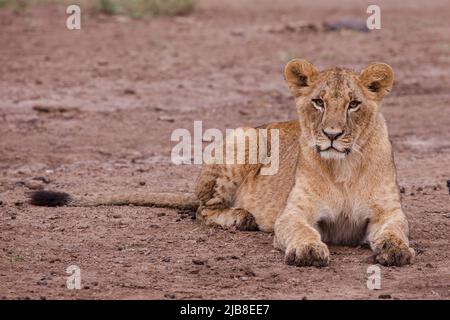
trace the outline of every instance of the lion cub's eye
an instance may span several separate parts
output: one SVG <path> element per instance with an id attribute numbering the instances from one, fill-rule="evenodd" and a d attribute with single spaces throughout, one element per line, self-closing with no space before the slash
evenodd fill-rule
<path id="1" fill-rule="evenodd" d="M 349 105 L 349 110 L 353 110 L 353 111 L 358 108 L 358 107 L 361 103 L 360 101 L 354 100 L 350 102 Z"/>
<path id="2" fill-rule="evenodd" d="M 324 107 L 324 101 L 321 99 L 312 99 L 313 105 L 317 108 L 323 109 Z"/>

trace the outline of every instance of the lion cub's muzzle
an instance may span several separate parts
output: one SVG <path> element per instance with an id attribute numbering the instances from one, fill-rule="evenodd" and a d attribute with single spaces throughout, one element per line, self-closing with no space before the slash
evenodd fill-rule
<path id="1" fill-rule="evenodd" d="M 350 153 L 352 149 L 347 145 L 348 139 L 345 135 L 345 130 L 341 129 L 327 129 L 322 129 L 322 133 L 318 139 L 317 138 L 316 150 L 321 157 L 327 159 L 342 159 L 346 157 Z"/>

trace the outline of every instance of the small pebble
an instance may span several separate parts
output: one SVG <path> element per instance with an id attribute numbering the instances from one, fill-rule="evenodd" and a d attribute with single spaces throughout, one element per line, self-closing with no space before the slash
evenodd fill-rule
<path id="1" fill-rule="evenodd" d="M 173 122 L 176 120 L 172 117 L 168 116 L 161 116 L 157 118 L 159 119 L 157 120 L 169 122 Z"/>
<path id="2" fill-rule="evenodd" d="M 129 88 L 124 90 L 124 94 L 127 94 L 132 95 L 136 94 L 136 91 L 133 89 Z"/>
<path id="3" fill-rule="evenodd" d="M 198 265 L 204 265 L 206 261 L 207 260 L 199 259 L 194 259 L 192 260 L 193 264 Z"/>

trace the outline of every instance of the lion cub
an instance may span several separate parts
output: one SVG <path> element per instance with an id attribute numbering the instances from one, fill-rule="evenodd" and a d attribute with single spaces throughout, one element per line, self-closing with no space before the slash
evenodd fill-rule
<path id="1" fill-rule="evenodd" d="M 348 245 L 369 243 L 376 256 L 376 261 L 383 265 L 404 265 L 412 262 L 414 251 L 409 247 L 408 234 L 408 223 L 401 207 L 391 144 L 389 140 L 385 121 L 379 110 L 381 101 L 390 90 L 394 80 L 393 70 L 387 64 L 377 63 L 370 65 L 359 74 L 349 69 L 337 68 L 319 71 L 310 63 L 304 60 L 294 59 L 285 66 L 285 78 L 294 97 L 299 120 L 265 125 L 266 129 L 279 129 L 280 144 L 279 148 L 280 162 L 278 173 L 272 176 L 259 175 L 260 165 L 224 165 L 216 164 L 204 166 L 196 185 L 196 194 L 200 202 L 197 218 L 207 224 L 251 230 L 275 231 L 274 247 L 284 251 L 286 263 L 301 266 L 324 266 L 329 263 L 330 253 L 325 243 Z"/>
<path id="2" fill-rule="evenodd" d="M 123 205 L 129 204 L 192 209 L 197 209 L 196 219 L 205 224 L 249 230 L 275 231 L 274 246 L 284 251 L 286 263 L 301 266 L 324 266 L 328 264 L 330 254 L 326 243 L 348 245 L 369 244 L 380 264 L 401 266 L 413 262 L 414 250 L 409 247 L 407 221 L 401 207 L 391 144 L 389 140 L 385 121 L 379 110 L 381 101 L 390 90 L 394 80 L 393 70 L 387 64 L 377 63 L 370 65 L 359 74 L 349 69 L 336 68 L 320 71 L 307 61 L 294 58 L 285 68 L 285 77 L 294 98 L 299 119 L 280 123 L 271 123 L 258 128 L 279 130 L 278 171 L 275 175 L 261 175 L 262 164 L 237 164 L 231 165 L 215 163 L 204 166 L 196 183 L 195 194 L 117 194 L 90 199 L 76 198 L 60 192 L 38 191 L 31 195 L 31 204 L 51 206 L 66 205 L 78 206 Z"/>

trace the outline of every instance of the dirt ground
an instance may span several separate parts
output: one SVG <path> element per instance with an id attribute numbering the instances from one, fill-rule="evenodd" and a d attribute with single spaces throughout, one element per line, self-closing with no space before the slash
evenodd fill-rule
<path id="1" fill-rule="evenodd" d="M 70 31 L 65 28 L 65 8 L 56 5 L 34 7 L 18 13 L 0 9 L 0 299 L 63 299 L 242 299 L 450 299 L 450 198 L 446 183 L 450 176 L 450 39 L 448 17 L 448 1 L 381 1 L 382 29 L 365 33 L 353 31 L 325 32 L 321 23 L 349 16 L 367 17 L 365 1 L 288 1 L 212 0 L 202 2 L 196 12 L 186 17 L 145 18 L 141 20 L 86 14 L 80 31 Z M 31 189 L 65 190 L 76 195 L 129 191 L 191 191 L 200 167 L 192 165 L 177 166 L 170 163 L 170 151 L 176 143 L 169 140 L 172 130 L 179 128 L 193 129 L 193 120 L 202 120 L 204 128 L 226 128 L 292 119 L 296 116 L 292 98 L 283 80 L 282 67 L 292 57 L 304 57 L 322 69 L 337 65 L 360 69 L 374 61 L 388 62 L 396 72 L 396 84 L 383 106 L 394 148 L 404 208 L 410 220 L 412 246 L 418 253 L 415 264 L 404 267 L 381 268 L 381 290 L 369 290 L 366 285 L 368 266 L 372 264 L 369 248 L 331 247 L 331 264 L 325 268 L 298 268 L 283 264 L 283 254 L 272 249 L 272 235 L 260 232 L 231 232 L 201 226 L 175 210 L 137 207 L 63 208 L 33 207 L 25 202 L 25 193 Z M 70 264 L 81 267 L 82 290 L 68 290 L 66 269 Z M 302 21 L 316 25 L 318 30 L 295 28 Z"/>

